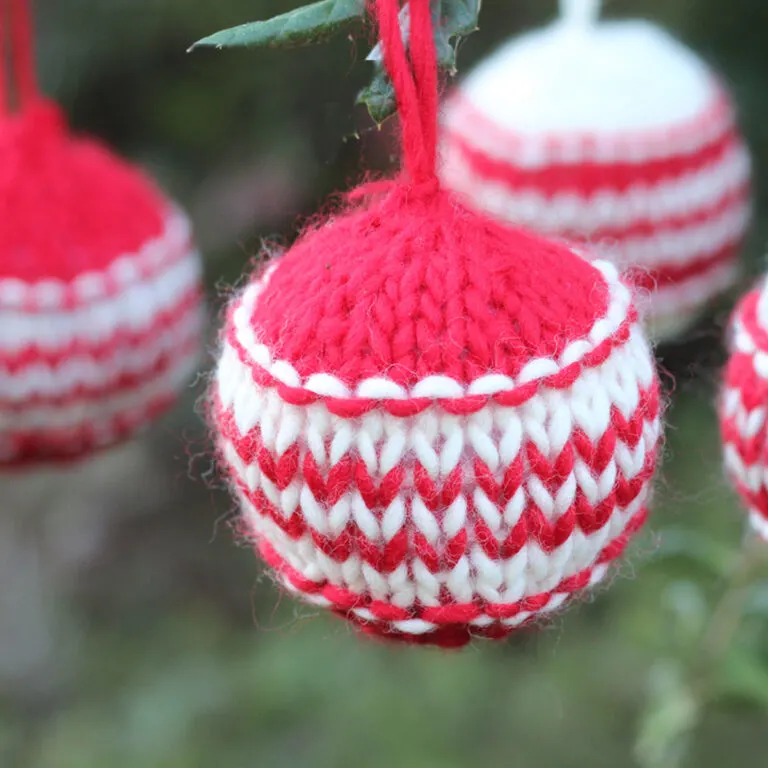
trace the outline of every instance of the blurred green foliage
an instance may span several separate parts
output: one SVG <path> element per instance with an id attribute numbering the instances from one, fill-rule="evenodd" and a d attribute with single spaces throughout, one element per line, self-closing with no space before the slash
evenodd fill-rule
<path id="1" fill-rule="evenodd" d="M 311 766 L 315 768 L 456 768 L 508 766 L 619 768 L 633 765 L 762 768 L 768 751 L 768 573 L 746 597 L 745 616 L 721 665 L 702 673 L 698 666 L 709 616 L 741 549 L 742 514 L 721 478 L 719 446 L 713 408 L 726 301 L 683 345 L 659 351 L 671 388 L 665 465 L 652 521 L 611 586 L 557 618 L 553 626 L 498 645 L 480 642 L 460 654 L 385 646 L 356 638 L 344 624 L 282 597 L 249 552 L 236 548 L 220 519 L 233 509 L 227 494 L 211 487 L 204 435 L 192 393 L 146 446 L 165 479 L 161 512 L 139 513 L 116 525 L 96 559 L 77 572 L 72 586 L 58 590 L 56 602 L 72 631 L 73 653 L 54 657 L 61 672 L 33 692 L 23 682 L 0 703 L 0 766 L 7 768 L 174 768 Z M 385 168 L 392 160 L 386 140 L 354 105 L 355 95 L 372 73 L 363 60 L 368 42 L 339 38 L 325 45 L 292 51 L 267 50 L 184 53 L 192 42 L 216 30 L 286 10 L 285 0 L 222 0 L 216 3 L 164 0 L 41 0 L 37 5 L 42 81 L 67 107 L 75 124 L 106 139 L 147 167 L 193 212 L 205 251 L 212 304 L 218 308 L 221 285 L 232 285 L 264 239 L 286 241 L 331 192 L 349 185 L 366 168 Z M 761 268 L 768 199 L 764 190 L 768 160 L 768 4 L 752 0 L 611 0 L 607 14 L 645 16 L 666 24 L 725 73 L 742 108 L 743 125 L 756 158 L 758 213 L 754 236 L 744 255 L 753 274 Z M 538 0 L 485 1 L 480 28 L 460 49 L 459 69 L 466 68 L 506 37 L 551 17 L 555 3 Z"/>

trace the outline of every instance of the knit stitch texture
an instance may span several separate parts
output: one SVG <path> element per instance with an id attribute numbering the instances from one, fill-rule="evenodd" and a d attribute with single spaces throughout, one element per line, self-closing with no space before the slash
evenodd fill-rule
<path id="1" fill-rule="evenodd" d="M 768 410 L 768 290 L 764 277 L 759 286 L 752 290 L 740 301 L 732 316 L 730 330 L 730 357 L 725 372 L 719 410 L 726 471 L 737 489 L 748 511 L 751 525 L 768 542 L 768 486 L 766 469 L 768 465 L 768 425 L 765 420 Z"/>
<path id="2" fill-rule="evenodd" d="M 289 251 L 246 285 L 229 307 L 210 401 L 220 458 L 243 510 L 239 525 L 287 589 L 311 603 L 331 609 L 366 632 L 408 642 L 460 646 L 475 636 L 496 638 L 549 613 L 601 578 L 646 517 L 660 434 L 659 386 L 653 360 L 629 292 L 609 263 L 587 261 L 567 247 L 502 225 L 467 209 L 436 183 L 428 125 L 435 125 L 434 108 L 415 94 L 437 92 L 424 85 L 431 72 L 407 80 L 395 0 L 378 0 L 381 33 L 401 103 L 406 171 L 396 180 L 356 192 L 357 203 L 303 235 Z M 418 74 L 427 54 L 434 67 L 428 0 L 412 0 L 411 67 Z"/>

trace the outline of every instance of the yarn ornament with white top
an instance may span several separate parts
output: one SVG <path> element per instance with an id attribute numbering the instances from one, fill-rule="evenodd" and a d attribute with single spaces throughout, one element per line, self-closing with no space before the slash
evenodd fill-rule
<path id="1" fill-rule="evenodd" d="M 188 219 L 137 169 L 124 162 L 96 141 L 71 135 L 59 106 L 40 96 L 35 82 L 29 11 L 26 0 L 0 1 L 0 27 L 6 9 L 15 82 L 0 62 L 0 337 L 0 465 L 73 459 L 132 435 L 172 404 L 198 360 L 202 314 L 200 260 L 191 243 Z M 13 85 L 15 111 L 5 85 Z"/>
<path id="2" fill-rule="evenodd" d="M 726 472 L 738 491 L 748 511 L 750 523 L 763 539 L 768 540 L 768 278 L 763 277 L 759 284 L 741 299 L 732 316 L 729 331 L 730 357 L 725 370 L 719 405 L 720 422 Z"/>
<path id="3" fill-rule="evenodd" d="M 513 39 L 480 64 L 446 99 L 441 144 L 443 181 L 468 204 L 502 220 L 529 227 L 547 235 L 588 244 L 595 254 L 612 261 L 629 276 L 643 298 L 642 309 L 657 340 L 671 340 L 687 331 L 713 299 L 731 287 L 739 275 L 739 250 L 750 221 L 750 157 L 737 127 L 734 106 L 723 82 L 693 53 L 659 27 L 641 20 L 598 21 L 599 0 L 561 0 L 562 16 L 554 24 Z"/>
<path id="4" fill-rule="evenodd" d="M 377 0 L 375 6 L 386 66 L 396 89 L 405 167 L 397 178 L 356 189 L 348 208 L 304 233 L 294 246 L 246 285 L 229 307 L 211 394 L 211 414 L 221 462 L 242 505 L 239 526 L 289 591 L 345 617 L 367 633 L 414 643 L 461 646 L 475 636 L 498 638 L 560 607 L 571 597 L 599 581 L 645 519 L 661 430 L 659 388 L 653 360 L 629 292 L 611 264 L 583 259 L 567 247 L 506 226 L 466 208 L 440 186 L 436 174 L 438 77 L 428 0 L 411 0 L 409 53 L 400 36 L 397 0 Z"/>

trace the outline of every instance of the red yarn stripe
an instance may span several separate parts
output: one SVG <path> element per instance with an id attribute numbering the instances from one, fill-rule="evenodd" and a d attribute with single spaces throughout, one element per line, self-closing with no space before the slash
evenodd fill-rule
<path id="1" fill-rule="evenodd" d="M 513 604 L 495 604 L 480 600 L 467 604 L 447 603 L 435 608 L 417 605 L 408 610 L 397 608 L 333 585 L 325 580 L 318 582 L 309 580 L 293 568 L 276 552 L 266 539 L 249 532 L 246 525 L 241 522 L 241 533 L 252 538 L 263 560 L 276 571 L 288 586 L 306 595 L 315 595 L 328 601 L 332 610 L 359 626 L 363 631 L 390 639 L 419 644 L 428 643 L 446 647 L 459 647 L 471 641 L 473 636 L 501 638 L 535 621 L 535 615 L 516 627 L 503 624 L 500 620 L 511 618 L 523 612 L 536 613 L 546 606 L 552 598 L 561 595 L 571 600 L 589 585 L 596 568 L 616 560 L 623 552 L 631 536 L 641 528 L 647 519 L 647 510 L 644 506 L 630 520 L 622 533 L 605 547 L 594 565 L 564 580 L 550 592 L 525 598 Z M 395 630 L 391 622 L 418 618 L 437 625 L 437 629 L 426 635 L 416 635 Z M 467 623 L 484 616 L 495 619 L 492 624 L 482 627 L 467 626 Z M 368 622 L 351 612 L 366 608 L 375 618 Z"/>
<path id="2" fill-rule="evenodd" d="M 140 335 L 133 335 L 121 329 L 108 339 L 92 347 L 82 341 L 74 342 L 61 350 L 47 350 L 27 348 L 17 357 L 0 367 L 0 372 L 9 372 L 13 375 L 23 375 L 25 367 L 42 366 L 50 369 L 54 376 L 57 367 L 79 357 L 94 361 L 109 360 L 134 349 L 147 348 L 159 335 L 176 331 L 180 332 L 180 337 L 174 348 L 157 353 L 156 357 L 140 367 L 129 371 L 119 371 L 111 378 L 97 384 L 80 384 L 69 387 L 56 395 L 42 394 L 32 394 L 25 397 L 21 405 L 18 399 L 0 397 L 0 412 L 40 406 L 69 406 L 77 402 L 90 401 L 98 402 L 102 399 L 137 389 L 167 371 L 179 360 L 191 355 L 199 345 L 199 330 L 195 320 L 201 296 L 197 289 L 191 291 L 172 308 L 158 315 L 150 327 Z"/>
<path id="3" fill-rule="evenodd" d="M 242 363 L 249 368 L 253 382 L 261 388 L 275 388 L 281 398 L 289 404 L 303 406 L 321 402 L 335 415 L 345 418 L 357 418 L 377 408 L 382 408 L 391 415 L 401 418 L 411 417 L 436 404 L 445 410 L 456 415 L 467 415 L 477 412 L 491 402 L 510 407 L 522 405 L 536 395 L 543 386 L 553 389 L 567 389 L 585 370 L 599 365 L 606 360 L 613 350 L 626 342 L 637 319 L 637 311 L 633 306 L 624 321 L 614 333 L 599 344 L 581 360 L 565 367 L 558 372 L 517 386 L 512 389 L 491 395 L 467 395 L 459 398 L 447 399 L 418 398 L 373 400 L 355 397 L 345 398 L 317 394 L 300 386 L 296 387 L 285 384 L 253 360 L 239 341 L 231 315 L 238 308 L 236 302 L 231 309 L 227 325 L 226 340 L 236 352 Z"/>
<path id="4" fill-rule="evenodd" d="M 733 108 L 726 90 L 717 83 L 717 95 L 709 107 L 698 115 L 671 128 L 667 127 L 656 130 L 622 131 L 598 137 L 600 142 L 608 142 L 617 149 L 617 155 L 626 155 L 631 147 L 641 147 L 662 157 L 670 157 L 669 147 L 687 136 L 701 135 L 702 127 L 715 123 L 721 123 L 723 132 L 734 130 Z M 482 137 L 486 145 L 503 147 L 510 151 L 521 148 L 527 140 L 524 135 L 497 125 L 473 105 L 460 90 L 451 95 L 452 111 L 462 116 L 462 124 L 471 126 L 473 135 Z M 567 137 L 568 146 L 578 148 L 579 154 L 593 154 L 596 148 L 598 136 L 588 133 Z M 548 154 L 561 155 L 565 139 L 554 133 L 548 136 L 537 135 L 536 140 L 545 146 Z"/>
<path id="5" fill-rule="evenodd" d="M 17 467 L 29 464 L 38 465 L 42 462 L 66 463 L 74 461 L 127 439 L 160 417 L 173 406 L 177 399 L 176 392 L 161 393 L 139 407 L 117 414 L 106 424 L 97 424 L 86 421 L 76 427 L 45 430 L 29 430 L 12 432 L 4 437 L 4 448 L 10 449 L 11 458 L 3 458 L 3 467 Z M 109 434 L 109 439 L 105 442 L 104 433 Z"/>
<path id="6" fill-rule="evenodd" d="M 436 157 L 437 111 L 438 103 L 436 57 L 429 4 L 429 0 L 410 0 L 410 35 L 408 55 L 404 45 L 399 20 L 399 0 L 374 0 L 385 65 L 394 86 L 401 125 L 404 166 L 412 181 L 416 183 L 428 182 L 436 178 Z"/>
<path id="7" fill-rule="evenodd" d="M 696 172 L 719 162 L 741 142 L 733 127 L 726 133 L 692 153 L 672 156 L 640 163 L 584 161 L 576 163 L 557 162 L 534 168 L 521 167 L 496 157 L 473 145 L 463 136 L 456 132 L 451 132 L 448 137 L 451 145 L 459 150 L 475 176 L 484 180 L 499 182 L 509 191 L 533 189 L 548 196 L 566 189 L 585 198 L 602 191 L 623 192 L 640 184 L 652 186 Z"/>
<path id="8" fill-rule="evenodd" d="M 383 479 L 371 478 L 359 456 L 350 453 L 327 471 L 318 468 L 310 451 L 300 460 L 298 444 L 294 445 L 282 454 L 277 454 L 265 444 L 258 426 L 244 434 L 240 432 L 233 414 L 215 398 L 213 406 L 222 437 L 230 443 L 244 464 L 258 466 L 263 475 L 281 491 L 296 482 L 307 486 L 315 499 L 325 507 L 332 507 L 343 495 L 358 491 L 374 515 L 381 515 L 405 482 L 405 466 L 401 464 Z M 642 470 L 629 479 L 620 472 L 611 493 L 594 506 L 580 491 L 569 508 L 555 522 L 548 521 L 531 498 L 519 520 L 503 541 L 496 541 L 479 514 L 471 514 L 474 539 L 492 559 L 513 557 L 525 543 L 535 542 L 549 554 L 577 531 L 589 536 L 605 527 L 616 507 L 628 507 L 638 496 L 654 471 L 657 456 L 651 451 Z M 641 390 L 637 407 L 628 420 L 616 408 L 612 409 L 610 421 L 597 447 L 580 431 L 574 432 L 574 439 L 556 457 L 548 458 L 540 453 L 533 442 L 526 443 L 521 450 L 528 460 L 528 474 L 537 477 L 555 496 L 560 478 L 571 472 L 576 456 L 599 476 L 613 457 L 617 439 L 633 451 L 642 439 L 644 424 L 658 415 L 660 405 L 658 386 L 652 385 L 648 390 Z M 355 549 L 379 571 L 390 572 L 406 561 L 412 552 L 407 540 L 386 543 L 368 540 L 356 524 L 351 523 L 337 536 L 321 534 L 314 530 L 299 506 L 288 519 L 268 498 L 262 489 L 251 490 L 239 479 L 240 491 L 260 516 L 270 519 L 290 537 L 296 539 L 311 531 L 316 545 L 331 559 L 343 564 Z M 450 506 L 462 490 L 465 471 L 472 474 L 467 483 L 478 485 L 503 515 L 507 499 L 514 495 L 523 482 L 523 455 L 507 468 L 502 484 L 497 482 L 491 469 L 477 458 L 469 471 L 458 468 L 437 486 L 417 460 L 413 466 L 413 481 L 408 481 L 406 490 L 416 496 L 433 512 Z M 442 542 L 436 549 L 417 533 L 413 542 L 419 556 L 432 571 L 453 567 L 468 547 L 467 530 L 462 530 L 454 539 Z"/>
<path id="9" fill-rule="evenodd" d="M 758 314 L 761 291 L 757 289 L 753 289 L 740 300 L 732 317 L 737 318 L 754 341 L 761 353 L 768 351 L 768 332 L 761 323 Z M 741 389 L 742 379 L 734 383 L 727 381 L 728 385 Z"/>
<path id="10" fill-rule="evenodd" d="M 687 213 L 670 215 L 652 219 L 646 215 L 638 217 L 629 223 L 617 226 L 600 226 L 590 232 L 586 241 L 590 244 L 614 241 L 620 243 L 630 239 L 653 236 L 662 231 L 677 231 L 704 224 L 734 208 L 748 203 L 750 196 L 750 184 L 746 183 L 737 187 L 712 204 Z M 583 242 L 585 238 L 584 231 L 562 230 L 557 236 L 569 241 Z"/>
<path id="11" fill-rule="evenodd" d="M 636 287 L 645 290 L 652 290 L 682 283 L 701 276 L 722 265 L 737 262 L 739 242 L 731 242 L 719 249 L 714 253 L 687 263 L 677 265 L 671 264 L 655 270 L 644 270 L 640 268 L 630 268 L 627 272 L 626 278 Z"/>

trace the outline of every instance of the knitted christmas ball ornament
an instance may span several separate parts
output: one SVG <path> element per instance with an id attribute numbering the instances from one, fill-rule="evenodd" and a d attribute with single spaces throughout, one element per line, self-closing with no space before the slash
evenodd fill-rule
<path id="1" fill-rule="evenodd" d="M 18 68 L 19 111 L 0 115 L 0 394 L 0 464 L 76 457 L 131 435 L 170 405 L 194 366 L 198 355 L 201 312 L 200 262 L 190 242 L 189 222 L 143 175 L 93 140 L 72 136 L 57 105 L 41 99 L 31 85 L 31 68 Z M 20 32 L 27 17 L 25 3 L 14 3 L 16 62 L 29 60 L 29 36 Z"/>
<path id="2" fill-rule="evenodd" d="M 564 15 L 554 25 L 513 39 L 475 69 L 446 101 L 442 139 L 443 179 L 466 203 L 503 220 L 528 226 L 548 235 L 590 244 L 594 252 L 626 271 L 645 298 L 643 310 L 655 335 L 661 340 L 679 335 L 693 323 L 707 303 L 732 285 L 739 273 L 738 250 L 750 220 L 750 159 L 735 122 L 734 108 L 722 83 L 700 59 L 661 29 L 641 20 L 596 23 L 598 0 L 561 0 Z"/>
<path id="3" fill-rule="evenodd" d="M 229 309 L 210 401 L 221 459 L 242 504 L 241 526 L 285 586 L 311 603 L 332 609 L 371 634 L 456 647 L 475 635 L 496 638 L 559 607 L 570 597 L 600 580 L 645 518 L 660 431 L 659 392 L 653 361 L 628 290 L 611 264 L 586 261 L 569 248 L 503 225 L 465 208 L 440 187 L 435 176 L 436 78 L 428 0 L 411 0 L 411 41 L 408 59 L 399 32 L 396 0 L 378 0 L 377 8 L 386 64 L 395 84 L 404 139 L 406 172 L 397 180 L 373 187 L 365 201 L 311 230 L 236 297 Z"/>
<path id="4" fill-rule="evenodd" d="M 760 284 L 746 295 L 737 306 L 732 316 L 730 330 L 730 358 L 725 370 L 723 389 L 719 404 L 721 431 L 726 472 L 734 483 L 748 510 L 751 524 L 764 539 L 768 540 L 768 428 L 766 420 L 768 409 L 768 281 L 764 277 Z"/>

